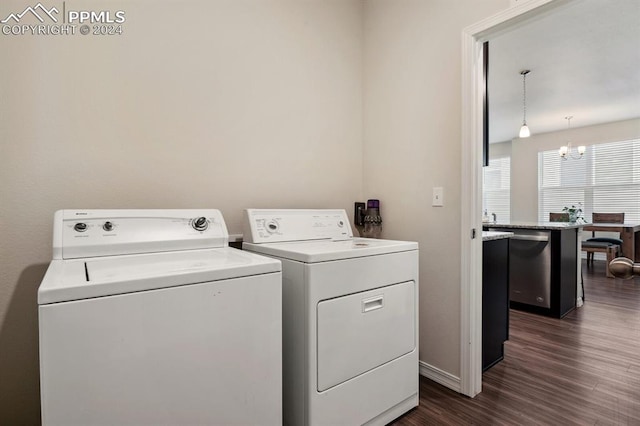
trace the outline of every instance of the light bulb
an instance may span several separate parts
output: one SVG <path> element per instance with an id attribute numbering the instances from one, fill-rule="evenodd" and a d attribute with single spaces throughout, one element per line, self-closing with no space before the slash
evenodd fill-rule
<path id="1" fill-rule="evenodd" d="M 568 152 L 568 147 L 566 146 L 562 146 L 559 150 L 559 156 L 565 158 Z"/>
<path id="2" fill-rule="evenodd" d="M 520 138 L 525 138 L 530 136 L 530 131 L 527 125 L 525 124 L 524 123 L 520 130 L 519 135 Z"/>

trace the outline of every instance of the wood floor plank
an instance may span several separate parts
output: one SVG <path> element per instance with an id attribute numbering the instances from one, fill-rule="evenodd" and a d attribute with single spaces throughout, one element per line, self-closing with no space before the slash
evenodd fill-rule
<path id="1" fill-rule="evenodd" d="M 583 262 L 583 273 L 585 292 L 585 306 L 575 310 L 561 320 L 514 310 L 510 312 L 510 339 L 505 345 L 505 359 L 483 374 L 483 391 L 474 398 L 468 398 L 423 377 L 420 378 L 420 406 L 390 424 L 395 426 L 414 425 L 640 425 L 640 278 L 625 280 L 605 278 L 604 261 L 596 261 L 588 269 Z"/>

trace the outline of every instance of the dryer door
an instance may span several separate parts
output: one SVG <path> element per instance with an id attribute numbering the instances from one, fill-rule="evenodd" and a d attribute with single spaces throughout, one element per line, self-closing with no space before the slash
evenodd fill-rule
<path id="1" fill-rule="evenodd" d="M 319 302 L 317 308 L 317 345 L 318 391 L 324 391 L 330 388 L 413 351 L 416 345 L 415 340 L 416 315 L 415 310 L 415 281 L 405 282 Z"/>

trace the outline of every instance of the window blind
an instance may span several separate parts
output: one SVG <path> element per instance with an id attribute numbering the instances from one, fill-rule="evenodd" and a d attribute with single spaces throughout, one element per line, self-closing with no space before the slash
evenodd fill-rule
<path id="1" fill-rule="evenodd" d="M 564 207 L 581 206 L 584 218 L 589 222 L 593 212 L 613 213 L 624 212 L 626 222 L 640 222 L 640 140 L 632 140 L 588 146 L 583 158 L 563 160 L 559 156 L 557 150 L 540 152 L 538 156 L 539 177 L 539 186 L 538 220 L 548 222 L 549 212 L 561 212 Z"/>
<path id="2" fill-rule="evenodd" d="M 495 213 L 498 221 L 502 222 L 506 222 L 510 221 L 510 167 L 511 159 L 508 155 L 503 157 L 491 158 L 489 165 L 483 168 L 483 211 L 486 210 L 489 215 Z"/>

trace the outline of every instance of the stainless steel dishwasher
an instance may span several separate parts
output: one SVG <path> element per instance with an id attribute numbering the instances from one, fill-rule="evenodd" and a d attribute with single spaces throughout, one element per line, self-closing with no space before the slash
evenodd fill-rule
<path id="1" fill-rule="evenodd" d="M 510 240 L 509 276 L 510 280 L 510 300 L 516 302 L 547 308 L 551 308 L 551 231 L 528 230 L 522 229 L 511 229 L 515 234 Z"/>

